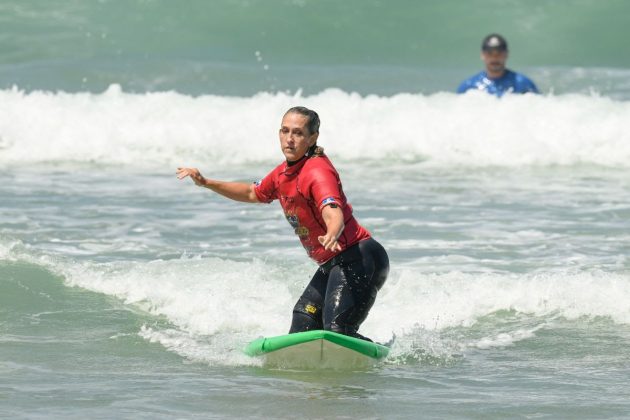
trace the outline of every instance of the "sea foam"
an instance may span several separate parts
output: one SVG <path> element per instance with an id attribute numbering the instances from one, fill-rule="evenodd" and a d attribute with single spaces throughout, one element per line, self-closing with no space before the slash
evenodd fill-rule
<path id="1" fill-rule="evenodd" d="M 117 297 L 127 304 L 167 320 L 168 326 L 144 325 L 137 333 L 145 339 L 159 343 L 185 357 L 210 363 L 229 364 L 247 364 L 240 351 L 248 341 L 260 336 L 285 334 L 289 327 L 292 307 L 311 274 L 312 266 L 304 265 L 282 267 L 258 260 L 240 261 L 218 258 L 203 258 L 106 263 L 78 262 L 65 258 L 47 256 L 12 242 L 0 246 L 3 260 L 23 261 L 42 266 L 65 279 L 66 284 Z M 630 325 L 630 279 L 629 275 L 599 272 L 531 274 L 479 274 L 456 272 L 429 274 L 410 267 L 400 267 L 393 270 L 368 318 L 362 326 L 361 332 L 379 341 L 387 341 L 394 335 L 398 336 L 392 353 L 395 360 L 408 360 L 420 348 L 425 353 L 433 348 L 437 356 L 472 347 L 480 349 L 510 345 L 535 336 L 539 329 L 548 327 L 558 320 L 604 317 L 619 324 Z M 487 322 L 498 323 L 484 336 L 467 336 L 467 331 Z M 456 344 L 442 341 L 439 335 L 457 328 L 461 337 Z M 501 322 L 501 313 L 509 313 L 525 321 Z"/>
<path id="2" fill-rule="evenodd" d="M 442 93 L 427 96 L 420 94 L 400 94 L 388 97 L 364 96 L 331 88 L 313 96 L 261 93 L 251 97 L 233 97 L 206 95 L 194 97 L 172 92 L 135 94 L 123 92 L 119 86 L 113 85 L 102 94 L 34 91 L 27 93 L 16 88 L 0 91 L 0 164 L 77 163 L 134 166 L 239 164 L 255 161 L 275 162 L 282 158 L 276 136 L 282 115 L 290 106 L 305 105 L 318 111 L 322 121 L 320 143 L 334 159 L 405 161 L 423 161 L 442 166 L 464 165 L 469 166 L 569 165 L 582 163 L 624 167 L 630 165 L 630 132 L 626 129 L 630 116 L 630 103 L 594 95 L 513 95 L 500 99 L 478 92 L 461 95 Z"/>

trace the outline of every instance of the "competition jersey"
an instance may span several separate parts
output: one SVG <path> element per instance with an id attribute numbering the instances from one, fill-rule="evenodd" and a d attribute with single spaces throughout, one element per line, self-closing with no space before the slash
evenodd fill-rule
<path id="1" fill-rule="evenodd" d="M 287 220 L 293 228 L 310 257 L 321 265 L 341 251 L 328 251 L 318 242 L 318 236 L 325 236 L 327 229 L 321 213 L 325 205 L 335 204 L 342 210 L 345 227 L 338 240 L 342 251 L 362 240 L 370 238 L 370 233 L 357 222 L 352 213 L 352 206 L 348 203 L 344 194 L 339 176 L 329 159 L 325 156 L 305 158 L 290 166 L 285 162 L 279 165 L 260 181 L 255 184 L 255 193 L 260 202 L 269 203 L 275 199 L 279 200 Z"/>
<path id="2" fill-rule="evenodd" d="M 463 93 L 469 90 L 482 90 L 500 97 L 506 93 L 525 93 L 530 92 L 535 93 L 539 93 L 537 87 L 530 79 L 523 75 L 506 69 L 505 73 L 500 78 L 492 79 L 488 77 L 486 71 L 483 71 L 462 82 L 456 93 Z"/>

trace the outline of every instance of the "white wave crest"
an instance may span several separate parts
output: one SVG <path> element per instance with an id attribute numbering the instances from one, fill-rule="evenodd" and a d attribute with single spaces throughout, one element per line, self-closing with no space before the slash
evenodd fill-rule
<path id="1" fill-rule="evenodd" d="M 278 144 L 277 131 L 284 111 L 293 105 L 305 105 L 318 111 L 322 120 L 320 143 L 334 159 L 427 160 L 437 165 L 504 166 L 535 165 L 565 165 L 584 163 L 613 166 L 630 166 L 630 131 L 626 129 L 630 116 L 630 103 L 597 96 L 577 95 L 550 96 L 516 95 L 500 99 L 476 92 L 463 95 L 444 93 L 427 96 L 419 94 L 399 94 L 391 97 L 365 96 L 329 89 L 312 96 L 261 93 L 247 98 L 205 95 L 194 97 L 172 92 L 136 94 L 122 92 L 119 86 L 113 85 L 103 94 L 50 92 L 23 92 L 16 88 L 0 91 L 0 164 L 20 164 L 72 162 L 146 166 L 231 164 L 258 161 L 274 162 L 282 159 Z"/>
<path id="2" fill-rule="evenodd" d="M 395 273 L 384 288 L 363 328 L 374 331 L 379 336 L 385 336 L 393 330 L 403 332 L 419 326 L 426 330 L 442 330 L 453 327 L 470 327 L 483 317 L 502 311 L 510 311 L 549 319 L 559 317 L 569 319 L 602 316 L 621 324 L 630 324 L 630 275 L 600 272 L 529 274 L 477 274 L 454 272 L 442 274 L 418 274 L 412 269 L 404 269 Z M 494 337 L 490 341 L 504 341 L 505 337 Z M 514 336 L 526 338 L 527 334 L 519 333 Z"/>
<path id="3" fill-rule="evenodd" d="M 66 279 L 67 284 L 117 297 L 150 313 L 167 319 L 170 326 L 165 329 L 151 326 L 144 326 L 139 333 L 145 339 L 162 343 L 167 348 L 185 357 L 212 363 L 227 364 L 243 364 L 241 350 L 248 341 L 260 336 L 285 334 L 290 324 L 292 307 L 313 272 L 311 265 L 280 267 L 260 260 L 234 261 L 217 258 L 188 258 L 142 262 L 80 263 L 62 258 L 38 254 L 22 246 L 3 244 L 3 260 L 28 262 L 42 266 Z M 430 357 L 458 353 L 458 346 L 484 348 L 509 345 L 534 336 L 537 330 L 559 318 L 571 320 L 583 317 L 606 317 L 619 324 L 630 325 L 630 277 L 626 274 L 598 272 L 572 274 L 560 273 L 532 274 L 478 274 L 454 272 L 430 275 L 409 267 L 394 269 L 390 278 L 381 291 L 369 316 L 361 328 L 362 333 L 380 342 L 388 341 L 394 333 L 399 338 L 392 353 L 405 359 L 409 356 L 407 348 L 414 349 L 419 339 L 423 354 L 429 351 Z M 454 345 L 442 343 L 433 333 L 447 332 L 453 328 L 466 330 L 482 323 L 488 325 L 488 319 L 503 311 L 539 318 L 540 322 L 516 322 L 506 330 L 486 331 L 483 336 Z"/>

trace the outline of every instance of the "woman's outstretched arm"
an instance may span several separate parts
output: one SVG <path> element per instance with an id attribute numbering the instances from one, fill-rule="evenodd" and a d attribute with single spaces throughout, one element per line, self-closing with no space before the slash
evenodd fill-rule
<path id="1" fill-rule="evenodd" d="M 229 182 L 214 180 L 203 177 L 197 168 L 180 168 L 177 169 L 177 175 L 178 179 L 183 179 L 186 177 L 190 177 L 196 185 L 210 189 L 219 194 L 236 201 L 252 203 L 258 203 L 259 201 L 255 193 L 253 183 Z"/>

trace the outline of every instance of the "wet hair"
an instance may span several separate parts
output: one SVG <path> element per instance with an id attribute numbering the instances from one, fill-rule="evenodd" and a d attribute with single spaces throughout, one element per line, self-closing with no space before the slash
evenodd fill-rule
<path id="1" fill-rule="evenodd" d="M 310 134 L 319 133 L 320 121 L 318 114 L 315 111 L 302 106 L 295 106 L 286 111 L 285 115 L 292 113 L 296 113 L 304 116 L 308 118 L 307 127 Z M 324 155 L 324 149 L 316 144 L 312 145 L 306 153 L 306 156 L 320 156 Z"/>
<path id="2" fill-rule="evenodd" d="M 320 120 L 318 114 L 314 111 L 302 106 L 296 106 L 289 109 L 285 114 L 286 115 L 292 113 L 296 113 L 304 116 L 308 118 L 307 126 L 310 134 L 319 133 Z"/>

